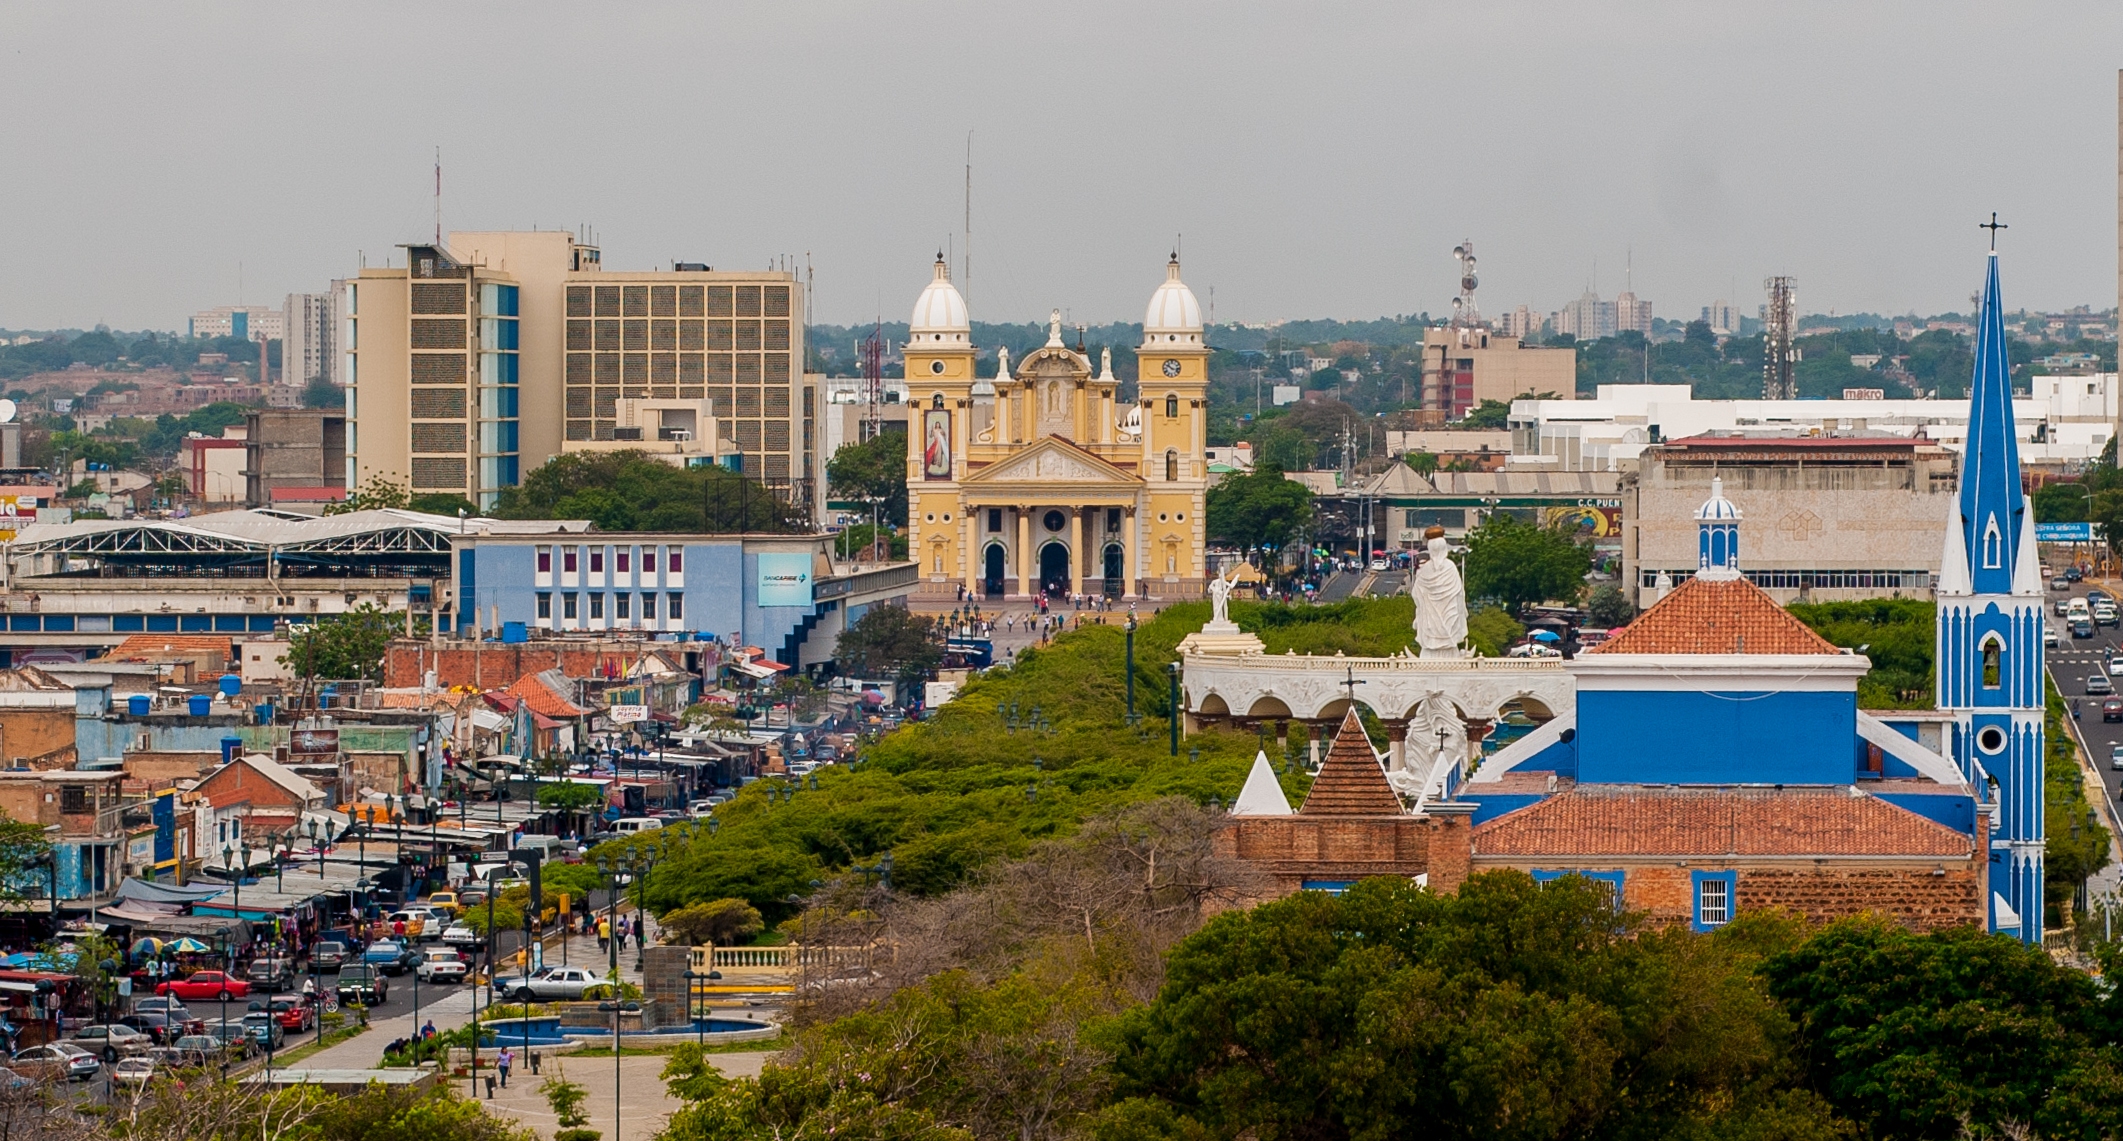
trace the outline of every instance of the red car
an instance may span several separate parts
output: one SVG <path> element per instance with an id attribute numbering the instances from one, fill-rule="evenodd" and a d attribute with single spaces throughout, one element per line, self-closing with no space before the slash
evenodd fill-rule
<path id="1" fill-rule="evenodd" d="M 200 971 L 180 980 L 172 980 L 157 984 L 155 994 L 174 996 L 187 1001 L 216 1001 L 247 998 L 251 988 L 248 982 L 217 971 Z"/>
<path id="2" fill-rule="evenodd" d="M 289 1031 L 300 1033 L 314 1028 L 317 1015 L 315 1005 L 310 1001 L 301 998 L 284 996 L 272 998 L 270 1007 L 282 1028 Z"/>

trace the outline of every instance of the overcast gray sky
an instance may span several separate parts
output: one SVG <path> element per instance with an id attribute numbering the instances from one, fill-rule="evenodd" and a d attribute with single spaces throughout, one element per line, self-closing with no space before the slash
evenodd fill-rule
<path id="1" fill-rule="evenodd" d="M 0 327 L 180 327 L 189 311 L 239 299 L 256 304 L 311 290 L 432 231 L 432 152 L 442 147 L 446 228 L 595 227 L 609 268 L 653 268 L 677 259 L 756 268 L 783 254 L 815 267 L 815 320 L 904 319 L 939 245 L 961 246 L 965 145 L 973 131 L 972 309 L 978 319 L 1138 320 L 1176 234 L 1184 233 L 1186 277 L 1220 321 L 1444 312 L 1453 291 L 1452 245 L 1471 237 L 1482 260 L 1484 310 L 1553 309 L 1593 281 L 1610 297 L 1633 259 L 1635 289 L 1673 317 L 1729 295 L 1753 312 L 1765 273 L 1797 275 L 1803 312 L 1964 308 L 1982 273 L 1980 218 L 2001 212 L 2009 305 L 2115 304 L 2117 71 L 2123 60 L 2123 5 L 1954 3 L 1065 3 L 616 3 L 92 4 L 11 2 L 0 8 L 0 202 L 9 225 Z"/>

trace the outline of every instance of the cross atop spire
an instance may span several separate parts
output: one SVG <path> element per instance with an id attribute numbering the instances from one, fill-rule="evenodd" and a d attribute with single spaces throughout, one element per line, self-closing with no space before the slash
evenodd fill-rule
<path id="1" fill-rule="evenodd" d="M 1979 228 L 1984 228 L 1990 231 L 1990 249 L 1994 253 L 1996 249 L 1997 231 L 2004 228 L 2009 228 L 2008 224 L 1998 222 L 1997 213 L 1993 210 L 1989 223 L 1979 223 Z"/>

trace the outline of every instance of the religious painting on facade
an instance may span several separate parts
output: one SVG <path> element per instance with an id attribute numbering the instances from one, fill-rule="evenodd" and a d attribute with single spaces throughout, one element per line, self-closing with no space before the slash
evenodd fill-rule
<path id="1" fill-rule="evenodd" d="M 943 409 L 923 410 L 923 440 L 924 478 L 928 480 L 950 480 L 953 474 L 950 411 Z"/>

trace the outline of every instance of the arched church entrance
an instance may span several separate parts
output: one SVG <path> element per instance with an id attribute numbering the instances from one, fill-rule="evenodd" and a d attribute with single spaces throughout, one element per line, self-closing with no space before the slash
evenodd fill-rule
<path id="1" fill-rule="evenodd" d="M 1107 544 L 1103 552 L 1103 593 L 1108 598 L 1121 598 L 1125 590 L 1123 562 L 1123 551 L 1120 543 Z"/>
<path id="2" fill-rule="evenodd" d="M 1070 552 L 1066 543 L 1055 541 L 1042 546 L 1040 553 L 1040 591 L 1050 596 L 1066 595 L 1072 591 L 1070 572 Z"/>
<path id="3" fill-rule="evenodd" d="M 1003 546 L 999 543 L 992 543 L 985 549 L 983 584 L 985 594 L 991 598 L 1000 598 L 1004 593 L 1004 581 L 1006 558 Z"/>

